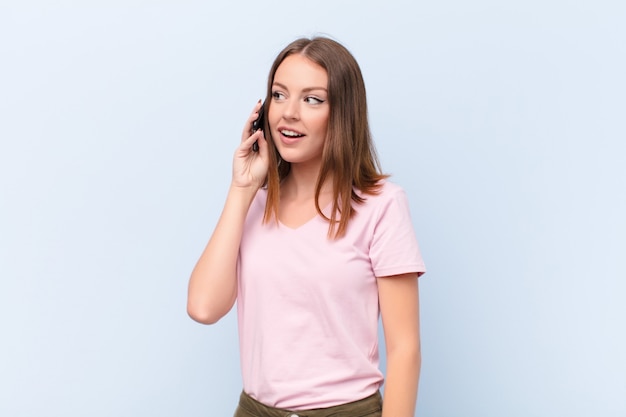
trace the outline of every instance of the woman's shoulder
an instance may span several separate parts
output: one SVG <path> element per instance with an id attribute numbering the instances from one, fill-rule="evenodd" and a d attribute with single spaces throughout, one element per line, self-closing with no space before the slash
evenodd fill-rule
<path id="1" fill-rule="evenodd" d="M 399 213 L 402 213 L 408 209 L 408 199 L 403 187 L 386 179 L 378 181 L 378 187 L 368 193 L 361 191 L 356 191 L 357 195 L 362 199 L 362 202 L 353 206 L 357 213 L 361 213 L 361 218 L 369 218 L 378 219 Z"/>
<path id="2" fill-rule="evenodd" d="M 361 191 L 357 191 L 357 195 L 362 198 L 366 201 L 377 202 L 377 204 L 386 202 L 392 200 L 397 199 L 399 195 L 401 198 L 405 198 L 405 191 L 403 187 L 387 179 L 383 179 L 378 182 L 377 186 L 372 193 L 365 193 Z"/>
<path id="3" fill-rule="evenodd" d="M 253 199 L 249 209 L 247 217 L 250 219 L 262 218 L 264 214 L 266 201 L 267 197 L 267 189 L 262 187 L 258 189 L 258 191 Z"/>
<path id="4" fill-rule="evenodd" d="M 389 194 L 400 193 L 404 193 L 404 188 L 398 184 L 393 182 L 386 179 L 383 179 L 379 181 L 381 192 L 384 193 Z"/>
<path id="5" fill-rule="evenodd" d="M 395 183 L 388 180 L 380 180 L 375 193 L 360 193 L 359 195 L 363 200 L 361 204 L 355 204 L 354 207 L 356 214 L 354 220 L 355 227 L 365 230 L 371 230 L 367 227 L 372 225 L 377 232 L 372 232 L 373 234 L 382 232 L 410 227 L 411 221 L 409 204 L 407 196 L 403 187 Z"/>
<path id="6" fill-rule="evenodd" d="M 258 189 L 256 194 L 254 200 L 259 201 L 263 201 L 264 203 L 267 197 L 268 191 L 267 187 L 263 186 Z"/>

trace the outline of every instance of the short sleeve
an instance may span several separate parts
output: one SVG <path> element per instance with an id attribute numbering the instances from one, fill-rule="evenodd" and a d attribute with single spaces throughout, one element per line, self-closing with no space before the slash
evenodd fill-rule
<path id="1" fill-rule="evenodd" d="M 376 215 L 376 222 L 374 230 L 374 234 L 370 248 L 370 257 L 374 274 L 379 277 L 417 272 L 419 277 L 426 271 L 414 230 L 407 198 L 403 189 L 397 186 L 390 187 L 391 183 L 386 183 L 382 192 L 379 209 Z"/>

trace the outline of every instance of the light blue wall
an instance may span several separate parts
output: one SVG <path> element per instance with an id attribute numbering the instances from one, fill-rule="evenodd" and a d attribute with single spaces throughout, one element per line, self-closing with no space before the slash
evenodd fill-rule
<path id="1" fill-rule="evenodd" d="M 417 416 L 424 417 L 626 416 L 626 274 L 622 265 L 626 252 L 626 50 L 625 7 L 622 1 L 356 1 L 322 0 L 314 2 L 274 1 L 237 2 L 165 1 L 24 2 L 15 0 L 0 3 L 0 415 L 10 417 L 231 416 L 240 388 L 235 316 L 231 314 L 214 327 L 199 326 L 185 316 L 186 280 L 218 217 L 229 179 L 231 156 L 250 108 L 264 93 L 265 79 L 273 56 L 297 36 L 328 32 L 346 45 L 360 61 L 368 87 L 371 121 L 384 167 L 408 192 L 417 232 L 429 270 L 421 282 L 424 362 Z"/>

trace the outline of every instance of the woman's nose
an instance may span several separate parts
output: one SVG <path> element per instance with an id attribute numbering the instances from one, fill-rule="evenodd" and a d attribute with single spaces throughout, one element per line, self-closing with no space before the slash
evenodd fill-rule
<path id="1" fill-rule="evenodd" d="M 299 104 L 297 100 L 289 100 L 284 108 L 283 117 L 286 119 L 291 119 L 291 120 L 300 118 L 299 117 Z"/>

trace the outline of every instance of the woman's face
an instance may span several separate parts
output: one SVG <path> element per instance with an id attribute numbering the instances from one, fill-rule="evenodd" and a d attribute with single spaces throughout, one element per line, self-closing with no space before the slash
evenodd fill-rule
<path id="1" fill-rule="evenodd" d="M 268 119 L 273 140 L 282 159 L 292 164 L 317 164 L 321 163 L 322 150 L 326 139 L 329 115 L 328 90 L 328 78 L 326 70 L 309 59 L 299 54 L 287 56 L 279 66 L 275 74 L 272 89 L 272 98 L 268 113 Z"/>

